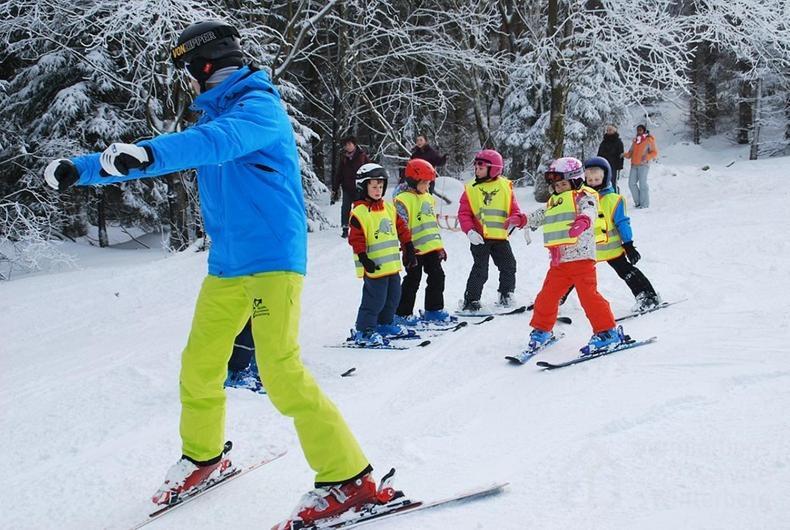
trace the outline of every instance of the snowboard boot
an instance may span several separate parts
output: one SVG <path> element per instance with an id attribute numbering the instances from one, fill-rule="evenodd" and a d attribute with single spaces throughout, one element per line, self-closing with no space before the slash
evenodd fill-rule
<path id="1" fill-rule="evenodd" d="M 377 488 L 371 472 L 362 476 L 339 485 L 326 486 L 318 487 L 304 495 L 288 520 L 274 526 L 271 530 L 296 530 L 307 527 L 319 526 L 322 521 L 338 517 L 347 512 L 357 512 L 378 504 L 385 504 L 391 500 L 403 494 L 394 490 L 388 480 L 394 473 L 393 469 L 382 481 L 381 487 Z"/>
<path id="2" fill-rule="evenodd" d="M 221 455 L 209 463 L 197 463 L 184 456 L 168 470 L 163 484 L 151 499 L 157 507 L 164 507 L 172 505 L 201 491 L 222 480 L 236 471 L 227 455 L 232 447 L 232 443 L 227 441 Z"/>
<path id="3" fill-rule="evenodd" d="M 390 342 L 380 334 L 374 330 L 369 330 L 359 331 L 360 330 L 353 332 L 352 337 L 353 342 L 358 346 L 363 347 L 368 347 L 373 348 L 387 345 Z"/>
<path id="4" fill-rule="evenodd" d="M 533 329 L 530 334 L 530 338 L 528 348 L 533 349 L 538 348 L 544 345 L 551 340 L 554 335 L 549 331 L 545 331 L 537 329 Z"/>
<path id="5" fill-rule="evenodd" d="M 581 352 L 583 356 L 599 353 L 610 350 L 614 348 L 623 342 L 625 338 L 623 334 L 622 327 L 618 327 L 600 332 L 593 335 L 587 345 L 581 348 Z"/>

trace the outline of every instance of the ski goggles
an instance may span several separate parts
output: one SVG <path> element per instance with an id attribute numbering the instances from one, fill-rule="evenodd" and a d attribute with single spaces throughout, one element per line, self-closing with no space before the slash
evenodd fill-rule
<path id="1" fill-rule="evenodd" d="M 487 160 L 483 159 L 475 159 L 473 163 L 474 166 L 479 167 L 486 167 L 491 166 L 491 162 Z"/>
<path id="2" fill-rule="evenodd" d="M 565 180 L 565 173 L 554 171 L 546 171 L 544 174 L 544 180 L 549 184 L 553 184 L 560 181 Z"/>

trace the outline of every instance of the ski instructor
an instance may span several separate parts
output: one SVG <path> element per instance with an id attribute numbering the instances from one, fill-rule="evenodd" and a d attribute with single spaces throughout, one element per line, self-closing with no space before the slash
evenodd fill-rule
<path id="1" fill-rule="evenodd" d="M 292 418 L 307 461 L 316 473 L 316 489 L 308 493 L 282 528 L 302 525 L 376 501 L 377 490 L 368 461 L 335 405 L 325 396 L 301 361 L 298 339 L 301 294 L 306 266 L 306 223 L 299 163 L 293 130 L 278 93 L 266 73 L 244 63 L 238 30 L 222 22 L 208 19 L 185 28 L 171 54 L 177 68 L 186 68 L 197 95 L 193 105 L 203 113 L 196 126 L 135 144 L 113 143 L 102 153 L 55 160 L 45 168 L 46 183 L 62 192 L 71 186 L 102 185 L 197 168 L 202 213 L 212 244 L 208 259 L 208 274 L 200 289 L 190 334 L 182 356 L 180 379 L 182 457 L 170 470 L 153 500 L 159 507 L 171 505 L 226 477 L 233 470 L 224 436 L 226 394 L 223 387 L 234 339 L 251 317 L 258 366 L 271 401 L 281 413 Z"/>

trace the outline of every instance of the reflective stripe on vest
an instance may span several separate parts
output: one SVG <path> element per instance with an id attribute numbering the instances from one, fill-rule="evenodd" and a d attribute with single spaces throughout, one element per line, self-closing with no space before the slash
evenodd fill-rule
<path id="1" fill-rule="evenodd" d="M 483 227 L 483 234 L 484 239 L 506 240 L 508 234 L 504 227 L 505 222 L 510 213 L 512 198 L 512 183 L 506 178 L 500 177 L 491 181 L 477 184 L 473 181 L 465 183 L 465 189 L 473 214 Z"/>
<path id="2" fill-rule="evenodd" d="M 409 227 L 412 235 L 412 241 L 419 256 L 443 248 L 443 244 L 441 238 L 435 212 L 435 198 L 428 193 L 419 194 L 408 191 L 398 195 L 395 200 L 403 205 L 407 209 Z"/>
<path id="3" fill-rule="evenodd" d="M 395 274 L 401 270 L 401 263 L 398 238 L 396 226 L 396 218 L 397 214 L 393 204 L 385 202 L 382 210 L 372 211 L 364 204 L 359 205 L 352 210 L 352 215 L 359 221 L 366 239 L 366 252 L 368 257 L 380 267 L 373 274 L 366 271 L 355 253 L 354 257 L 357 277 L 361 278 L 365 276 L 372 278 L 377 278 Z"/>
<path id="4" fill-rule="evenodd" d="M 600 213 L 599 218 L 603 219 L 604 229 L 605 241 L 597 243 L 596 251 L 596 257 L 597 261 L 608 261 L 621 256 L 624 252 L 620 235 L 614 222 L 614 213 L 618 203 L 622 200 L 621 196 L 615 193 L 610 193 L 600 198 Z"/>
<path id="5" fill-rule="evenodd" d="M 571 244 L 575 243 L 578 238 L 570 236 L 569 231 L 571 225 L 577 216 L 577 211 L 574 192 L 573 190 L 569 190 L 557 195 L 552 195 L 547 202 L 544 222 L 543 226 L 544 236 L 544 246 L 549 247 Z"/>

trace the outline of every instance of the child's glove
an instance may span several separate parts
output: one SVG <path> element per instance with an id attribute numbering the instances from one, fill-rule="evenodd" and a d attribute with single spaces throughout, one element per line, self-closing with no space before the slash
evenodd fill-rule
<path id="1" fill-rule="evenodd" d="M 641 259 L 641 255 L 635 248 L 632 241 L 623 244 L 622 246 L 624 249 L 628 260 L 633 266 Z"/>
<path id="2" fill-rule="evenodd" d="M 409 242 L 404 245 L 403 250 L 403 254 L 402 259 L 403 265 L 407 268 L 413 268 L 418 266 L 418 261 L 416 255 L 416 251 L 413 242 Z"/>
<path id="3" fill-rule="evenodd" d="M 446 261 L 447 259 L 447 253 L 445 249 L 440 249 L 438 252 L 438 256 L 441 262 L 442 261 Z"/>
<path id="4" fill-rule="evenodd" d="M 74 164 L 69 159 L 58 159 L 49 163 L 45 169 L 44 175 L 46 183 L 52 188 L 61 192 L 65 191 L 79 180 L 79 173 Z"/>
<path id="5" fill-rule="evenodd" d="M 528 227 L 533 231 L 537 230 L 544 223 L 545 215 L 545 208 L 541 208 L 529 213 L 527 217 L 528 221 Z"/>
<path id="6" fill-rule="evenodd" d="M 506 230 L 511 227 L 515 227 L 520 229 L 524 227 L 527 223 L 527 217 L 524 213 L 520 213 L 509 216 L 506 220 L 504 224 L 504 229 Z"/>
<path id="7" fill-rule="evenodd" d="M 380 269 L 380 266 L 376 265 L 376 264 L 373 260 L 369 258 L 365 252 L 363 252 L 358 254 L 358 258 L 360 262 L 363 266 L 366 272 L 371 274 Z"/>
<path id="8" fill-rule="evenodd" d="M 330 201 L 330 205 L 334 204 L 339 200 L 340 196 L 340 191 L 338 190 L 333 190 L 331 194 Z"/>
<path id="9" fill-rule="evenodd" d="M 474 230 L 470 230 L 467 234 L 468 239 L 469 239 L 472 245 L 480 245 L 485 243 L 483 236 L 478 233 L 478 232 Z"/>
<path id="10" fill-rule="evenodd" d="M 590 218 L 586 215 L 580 215 L 576 217 L 569 230 L 569 235 L 572 237 L 577 237 L 591 226 Z"/>

